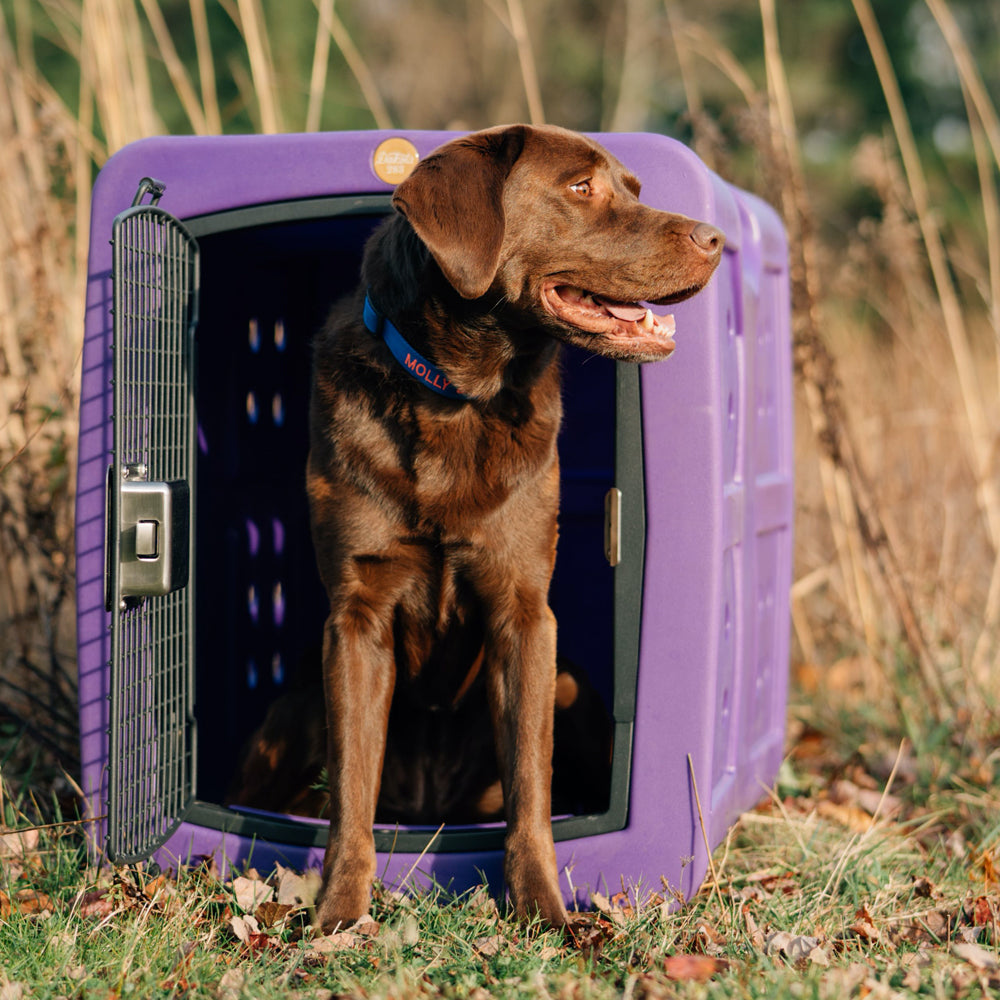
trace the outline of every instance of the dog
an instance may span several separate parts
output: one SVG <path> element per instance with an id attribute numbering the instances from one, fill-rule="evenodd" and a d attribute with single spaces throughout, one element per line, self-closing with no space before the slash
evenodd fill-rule
<path id="1" fill-rule="evenodd" d="M 476 676 L 452 703 L 443 707 L 420 698 L 420 692 L 407 685 L 398 685 L 390 714 L 375 822 L 431 825 L 481 823 L 503 819 L 503 794 L 491 730 L 484 721 L 489 715 L 484 682 Z M 270 705 L 264 719 L 244 746 L 223 804 L 300 816 L 330 818 L 330 803 L 324 780 L 327 732 L 319 649 L 302 657 L 296 682 Z M 602 699 L 583 670 L 561 655 L 557 663 L 551 789 L 553 814 L 595 814 L 607 810 L 611 777 L 612 721 Z"/>
<path id="2" fill-rule="evenodd" d="M 506 821 L 504 876 L 515 914 L 561 926 L 568 920 L 558 882 L 549 803 L 557 677 L 556 624 L 547 599 L 556 552 L 560 476 L 556 443 L 562 413 L 559 358 L 562 342 L 621 361 L 652 362 L 675 351 L 673 319 L 639 303 L 668 306 L 700 291 L 720 261 L 725 237 L 716 227 L 640 204 L 640 182 L 597 142 L 558 127 L 517 125 L 489 129 L 449 142 L 421 161 L 393 194 L 394 212 L 366 243 L 358 293 L 335 309 L 314 344 L 307 482 L 316 559 L 330 603 L 322 650 L 331 821 L 316 915 L 325 933 L 367 913 L 376 863 L 372 824 L 388 792 L 405 786 L 410 815 L 433 803 L 434 782 L 429 774 L 383 775 L 386 761 L 407 764 L 407 741 L 424 739 L 448 715 L 472 704 L 484 717 L 471 729 L 479 745 L 447 750 L 451 769 L 475 768 L 493 754 Z M 405 752 L 386 753 L 402 737 Z M 390 712 L 402 728 L 389 734 Z"/>

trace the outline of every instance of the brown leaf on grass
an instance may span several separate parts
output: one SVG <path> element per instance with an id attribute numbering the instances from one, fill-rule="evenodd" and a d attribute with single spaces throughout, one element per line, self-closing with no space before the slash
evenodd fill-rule
<path id="1" fill-rule="evenodd" d="M 30 854 L 37 850 L 39 841 L 39 831 L 35 829 L 27 829 L 22 831 L 7 832 L 0 834 L 0 860 L 12 860 L 23 861 Z"/>
<path id="2" fill-rule="evenodd" d="M 866 906 L 862 906 L 856 911 L 854 923 L 848 928 L 849 932 L 864 940 L 875 944 L 882 943 L 883 936 L 876 926 Z"/>
<path id="3" fill-rule="evenodd" d="M 77 899 L 77 911 L 83 919 L 102 919 L 114 912 L 115 904 L 109 897 L 106 889 L 94 889 L 82 893 Z"/>
<path id="4" fill-rule="evenodd" d="M 766 936 L 764 947 L 764 953 L 771 956 L 779 956 L 794 964 L 803 963 L 811 960 L 811 956 L 815 950 L 820 948 L 820 941 L 817 937 L 802 935 L 795 935 L 785 931 L 776 931 Z"/>
<path id="5" fill-rule="evenodd" d="M 278 865 L 276 869 L 277 875 L 277 903 L 291 905 L 312 906 L 317 898 L 321 880 L 320 872 L 312 869 L 302 874 Z"/>
<path id="6" fill-rule="evenodd" d="M 0 891 L 0 918 L 6 918 L 11 914 L 12 910 L 10 899 L 8 895 L 1 890 Z"/>
<path id="7" fill-rule="evenodd" d="M 718 957 L 723 955 L 726 944 L 726 938 L 713 927 L 704 921 L 698 921 L 694 937 L 691 943 L 691 950 Z"/>
<path id="8" fill-rule="evenodd" d="M 309 951 L 319 954 L 327 954 L 359 947 L 363 940 L 360 936 L 349 931 L 336 931 L 332 933 L 314 938 L 307 946 Z"/>
<path id="9" fill-rule="evenodd" d="M 470 896 L 465 908 L 472 914 L 481 919 L 490 920 L 499 920 L 499 912 L 496 901 L 485 886 L 479 886 Z"/>
<path id="10" fill-rule="evenodd" d="M 986 896 L 979 896 L 973 901 L 971 917 L 974 926 L 979 927 L 989 926 L 998 921 L 998 903 Z"/>
<path id="11" fill-rule="evenodd" d="M 215 991 L 216 1000 L 237 1000 L 241 995 L 247 979 L 247 974 L 245 970 L 240 968 L 230 968 L 223 975 Z"/>
<path id="12" fill-rule="evenodd" d="M 371 917 L 371 915 L 366 913 L 359 917 L 357 921 L 351 926 L 347 930 L 362 937 L 373 937 L 378 934 L 381 925 Z"/>
<path id="13" fill-rule="evenodd" d="M 822 800 L 817 805 L 816 811 L 820 816 L 846 828 L 852 832 L 862 834 L 867 832 L 872 824 L 872 815 L 855 805 L 845 805 L 829 800 Z"/>
<path id="14" fill-rule="evenodd" d="M 762 929 L 761 929 L 750 911 L 750 907 L 744 906 L 742 911 L 747 931 L 755 948 L 759 950 L 764 950 L 766 945 L 766 937 Z"/>
<path id="15" fill-rule="evenodd" d="M 610 900 L 612 911 L 620 913 L 625 920 L 631 919 L 635 912 L 630 898 L 627 892 L 621 891 L 612 896 Z"/>
<path id="16" fill-rule="evenodd" d="M 272 928 L 281 926 L 285 923 L 287 916 L 298 908 L 289 905 L 282 904 L 269 900 L 260 904 L 254 912 L 254 916 L 261 927 Z"/>
<path id="17" fill-rule="evenodd" d="M 24 915 L 42 916 L 51 914 L 54 910 L 54 905 L 50 897 L 46 894 L 29 888 L 18 890 L 11 902 L 14 911 Z"/>
<path id="18" fill-rule="evenodd" d="M 616 900 L 620 900 L 622 894 L 617 894 L 610 899 L 600 892 L 593 892 L 591 895 L 591 901 L 601 914 L 613 921 L 616 925 L 621 926 L 626 922 L 626 913 Z M 631 906 L 628 911 L 631 913 Z"/>
<path id="19" fill-rule="evenodd" d="M 913 894 L 919 898 L 933 898 L 936 892 L 935 886 L 925 877 L 913 877 Z"/>
<path id="20" fill-rule="evenodd" d="M 564 934 L 570 944 L 581 952 L 586 957 L 598 958 L 603 950 L 604 945 L 607 940 L 614 936 L 614 931 L 611 925 L 592 913 L 570 913 L 564 929 Z"/>
<path id="21" fill-rule="evenodd" d="M 475 951 L 484 957 L 493 957 L 499 953 L 507 943 L 506 939 L 499 935 L 493 935 L 491 936 L 478 938 L 473 943 L 473 947 Z"/>
<path id="22" fill-rule="evenodd" d="M 842 805 L 857 807 L 870 817 L 877 814 L 881 818 L 894 815 L 902 809 L 902 800 L 890 794 L 885 794 L 876 788 L 866 788 L 842 778 L 831 785 L 830 794 L 833 801 Z"/>
<path id="23" fill-rule="evenodd" d="M 978 866 L 982 869 L 984 879 L 987 884 L 1000 884 L 1000 872 L 996 866 L 992 854 L 986 850 L 979 859 Z"/>
<path id="24" fill-rule="evenodd" d="M 995 972 L 1000 971 L 1000 963 L 995 955 L 975 943 L 954 943 L 951 948 L 952 953 L 968 963 L 980 972 Z"/>
<path id="25" fill-rule="evenodd" d="M 240 876 L 232 880 L 232 887 L 237 905 L 244 913 L 253 913 L 260 904 L 271 900 L 275 890 L 264 882 L 258 879 Z"/>
<path id="26" fill-rule="evenodd" d="M 232 915 L 229 919 L 229 927 L 237 939 L 244 944 L 249 944 L 252 936 L 259 933 L 260 928 L 256 919 L 251 915 L 240 916 L 238 915 Z"/>
<path id="27" fill-rule="evenodd" d="M 686 954 L 682 953 L 669 956 L 664 960 L 664 970 L 668 978 L 674 981 L 703 983 L 709 981 L 719 972 L 726 971 L 729 967 L 729 963 L 722 959 L 702 954 Z"/>

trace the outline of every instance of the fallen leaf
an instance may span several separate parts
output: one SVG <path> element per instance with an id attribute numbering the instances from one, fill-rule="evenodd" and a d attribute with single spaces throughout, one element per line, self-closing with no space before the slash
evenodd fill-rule
<path id="1" fill-rule="evenodd" d="M 721 959 L 706 955 L 698 954 L 673 954 L 664 960 L 665 973 L 670 980 L 685 982 L 690 981 L 703 983 L 708 981 L 721 971 L 725 971 L 728 967 L 728 963 Z"/>
<path id="2" fill-rule="evenodd" d="M 261 903 L 254 912 L 254 916 L 261 927 L 272 928 L 282 926 L 289 914 L 296 910 L 294 906 L 278 903 L 270 900 Z"/>
<path id="3" fill-rule="evenodd" d="M 954 943 L 951 949 L 953 954 L 967 962 L 979 971 L 992 972 L 1000 970 L 1000 963 L 995 955 L 975 943 Z"/>
<path id="4" fill-rule="evenodd" d="M 79 915 L 83 918 L 88 919 L 93 918 L 102 919 L 114 912 L 115 906 L 104 889 L 85 891 L 78 899 L 77 907 Z"/>
<path id="5" fill-rule="evenodd" d="M 877 815 L 881 818 L 893 815 L 901 810 L 902 802 L 899 798 L 872 788 L 865 788 L 845 779 L 834 781 L 830 788 L 831 799 L 835 802 L 843 805 L 857 807 L 869 816 Z"/>
<path id="6" fill-rule="evenodd" d="M 980 862 L 986 882 L 996 884 L 1000 883 L 1000 874 L 994 862 L 992 854 L 988 851 L 983 853 Z"/>
<path id="7" fill-rule="evenodd" d="M 244 916 L 232 915 L 229 920 L 229 926 L 238 940 L 245 944 L 249 944 L 252 935 L 259 933 L 259 925 L 254 917 L 248 914 Z"/>
<path id="8" fill-rule="evenodd" d="M 54 906 L 50 897 L 44 893 L 27 888 L 17 891 L 13 901 L 13 906 L 18 912 L 24 915 L 47 915 L 53 912 Z"/>
<path id="9" fill-rule="evenodd" d="M 333 933 L 315 938 L 308 945 L 309 950 L 322 954 L 354 948 L 358 946 L 361 941 L 359 936 L 348 931 L 335 931 Z"/>
<path id="10" fill-rule="evenodd" d="M 818 815 L 842 826 L 855 833 L 865 834 L 872 825 L 872 816 L 861 808 L 851 805 L 844 805 L 828 800 L 823 800 L 818 803 L 816 811 Z"/>
<path id="11" fill-rule="evenodd" d="M 973 922 L 976 927 L 981 927 L 990 925 L 997 920 L 996 904 L 991 900 L 983 895 L 974 900 L 972 918 Z"/>
<path id="12" fill-rule="evenodd" d="M 284 905 L 297 906 L 313 906 L 317 897 L 321 882 L 320 872 L 311 869 L 304 874 L 299 874 L 293 870 L 277 865 L 277 902 Z"/>
<path id="13" fill-rule="evenodd" d="M 0 1000 L 20 1000 L 29 995 L 26 984 L 19 982 L 11 982 L 0 986 Z"/>
<path id="14" fill-rule="evenodd" d="M 488 937 L 482 937 L 474 941 L 473 946 L 476 951 L 481 955 L 485 957 L 492 957 L 498 954 L 502 949 L 506 943 L 505 939 L 499 935 L 493 935 Z"/>
<path id="15" fill-rule="evenodd" d="M 585 956 L 597 959 L 600 955 L 606 941 L 613 933 L 608 924 L 602 923 L 600 919 L 589 913 L 571 913 L 563 931 L 572 944 L 576 948 Z"/>
<path id="16" fill-rule="evenodd" d="M 222 977 L 214 994 L 217 1000 L 237 1000 L 241 994 L 247 979 L 247 974 L 245 970 L 238 968 L 230 968 Z"/>
<path id="17" fill-rule="evenodd" d="M 39 840 L 39 831 L 35 829 L 22 830 L 0 834 L 0 859 L 11 859 L 22 860 L 30 853 L 37 849 Z"/>
<path id="18" fill-rule="evenodd" d="M 263 881 L 240 876 L 233 880 L 232 886 L 237 905 L 246 913 L 253 913 L 260 904 L 269 901 L 274 894 L 274 890 Z"/>
<path id="19" fill-rule="evenodd" d="M 783 957 L 793 963 L 808 960 L 812 952 L 821 945 L 817 937 L 801 935 L 796 935 L 783 931 L 777 931 L 766 936 L 764 950 L 765 954 L 773 956 L 777 955 Z"/>
<path id="20" fill-rule="evenodd" d="M 809 952 L 807 957 L 809 962 L 813 965 L 819 966 L 823 968 L 828 968 L 830 964 L 830 957 L 826 950 L 818 945 Z"/>
<path id="21" fill-rule="evenodd" d="M 863 906 L 856 911 L 855 918 L 855 922 L 849 927 L 849 931 L 864 940 L 873 943 L 879 943 L 883 940 L 881 933 L 874 924 L 872 917 L 866 907 Z"/>
<path id="22" fill-rule="evenodd" d="M 351 926 L 347 930 L 363 937 L 372 937 L 378 934 L 380 926 L 370 915 L 366 913 L 359 917 L 357 921 Z"/>

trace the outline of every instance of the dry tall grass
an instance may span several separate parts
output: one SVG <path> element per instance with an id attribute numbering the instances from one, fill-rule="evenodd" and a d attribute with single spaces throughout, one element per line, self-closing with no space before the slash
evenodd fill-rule
<path id="1" fill-rule="evenodd" d="M 946 0 L 926 0 L 961 79 L 977 161 L 983 217 L 983 241 L 942 229 L 875 13 L 867 0 L 851 0 L 884 88 L 890 132 L 859 138 L 854 161 L 858 181 L 877 194 L 881 210 L 857 222 L 847 253 L 836 257 L 818 240 L 780 36 L 781 13 L 773 0 L 760 0 L 765 76 L 760 80 L 688 13 L 683 0 L 629 0 L 618 24 L 624 58 L 608 43 L 604 121 L 636 127 L 644 112 L 635 95 L 650 78 L 650 51 L 637 28 L 654 8 L 665 14 L 677 52 L 671 52 L 702 155 L 724 173 L 728 166 L 718 123 L 704 113 L 704 79 L 724 77 L 746 144 L 757 149 L 758 191 L 782 209 L 792 239 L 799 399 L 797 580 L 792 597 L 798 658 L 805 683 L 844 678 L 861 695 L 907 711 L 895 682 L 899 664 L 918 670 L 925 704 L 940 718 L 960 704 L 987 716 L 995 705 L 1000 631 L 1000 485 L 997 450 L 1000 320 L 1000 210 L 996 188 L 1000 135 L 997 112 Z M 455 90 L 467 84 L 480 102 L 468 115 L 542 120 L 545 90 L 531 46 L 545 27 L 546 4 L 486 0 L 463 13 L 494 89 L 471 84 L 467 41 L 436 6 L 406 35 L 379 38 L 366 58 L 333 0 L 313 0 L 311 54 L 294 78 L 275 45 L 277 9 L 259 0 L 219 0 L 244 45 L 241 57 L 222 64 L 210 30 L 217 7 L 202 0 L 162 7 L 160 0 L 5 0 L 0 28 L 0 634 L 0 715 L 65 752 L 73 747 L 72 498 L 77 386 L 90 188 L 95 168 L 128 141 L 164 130 L 162 108 L 175 107 L 193 133 L 218 133 L 235 111 L 220 98 L 223 80 L 236 81 L 238 107 L 260 131 L 321 127 L 332 59 L 342 58 L 351 99 L 369 108 L 373 125 L 450 126 L 456 121 Z M 47 79 L 33 52 L 41 38 L 61 49 L 76 75 L 71 101 Z M 426 40 L 419 29 L 447 48 L 448 70 L 433 81 L 409 68 Z M 176 24 L 183 14 L 190 58 L 182 58 Z M 880 335 L 857 324 L 866 311 Z M 450 97 L 437 103 L 429 95 L 433 85 Z"/>

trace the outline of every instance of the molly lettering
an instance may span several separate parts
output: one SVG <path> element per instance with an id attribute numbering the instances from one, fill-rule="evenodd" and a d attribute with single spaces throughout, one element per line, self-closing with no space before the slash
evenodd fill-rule
<path id="1" fill-rule="evenodd" d="M 407 368 L 417 377 L 440 391 L 446 390 L 450 383 L 443 373 L 415 357 L 407 351 L 404 362 Z"/>

